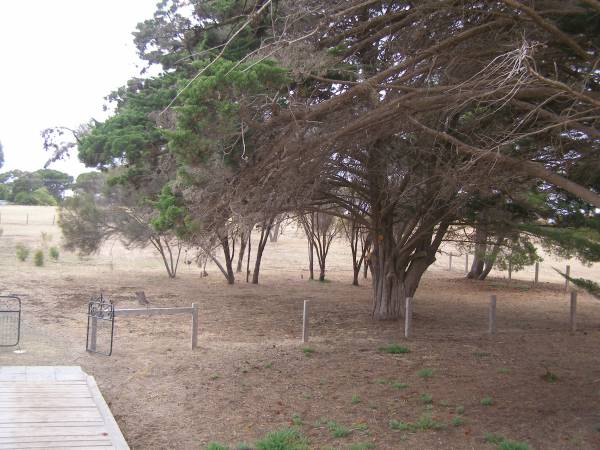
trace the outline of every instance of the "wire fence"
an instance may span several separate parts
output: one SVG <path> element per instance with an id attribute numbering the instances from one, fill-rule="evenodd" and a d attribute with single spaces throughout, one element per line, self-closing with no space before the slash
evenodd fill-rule
<path id="1" fill-rule="evenodd" d="M 502 278 L 508 284 L 515 282 L 529 282 L 533 286 L 537 286 L 543 283 L 563 284 L 566 293 L 572 285 L 569 280 L 562 276 L 559 272 L 573 278 L 590 276 L 590 271 L 595 270 L 591 267 L 581 267 L 581 265 L 576 263 L 575 266 L 568 260 L 559 261 L 553 260 L 546 262 L 537 262 L 533 265 L 525 267 L 519 271 L 515 271 L 510 267 L 504 271 L 495 268 L 487 275 L 491 278 Z M 434 265 L 437 271 L 445 271 L 455 274 L 461 273 L 466 276 L 470 271 L 473 260 L 473 255 L 467 254 L 444 253 L 439 255 Z M 578 270 L 583 273 L 577 273 Z"/>

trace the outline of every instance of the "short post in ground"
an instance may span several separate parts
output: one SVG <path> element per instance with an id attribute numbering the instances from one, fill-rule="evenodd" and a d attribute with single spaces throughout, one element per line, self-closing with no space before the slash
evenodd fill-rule
<path id="1" fill-rule="evenodd" d="M 453 256 L 450 252 L 449 257 L 449 271 L 452 271 L 452 256 Z"/>
<path id="2" fill-rule="evenodd" d="M 465 256 L 465 273 L 468 273 L 469 271 L 469 257 L 468 252 Z"/>
<path id="3" fill-rule="evenodd" d="M 570 265 L 566 265 L 565 278 L 565 292 L 568 292 L 569 286 L 570 269 Z"/>
<path id="4" fill-rule="evenodd" d="M 489 310 L 489 328 L 488 330 L 490 335 L 496 334 L 496 305 L 497 299 L 496 295 L 491 295 L 490 299 Z"/>
<path id="5" fill-rule="evenodd" d="M 535 265 L 534 285 L 535 287 L 538 283 L 539 279 L 539 262 L 536 262 Z"/>

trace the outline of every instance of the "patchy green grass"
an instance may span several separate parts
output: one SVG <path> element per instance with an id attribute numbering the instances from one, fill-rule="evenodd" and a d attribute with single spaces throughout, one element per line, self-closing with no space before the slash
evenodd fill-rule
<path id="1" fill-rule="evenodd" d="M 473 352 L 473 356 L 477 358 L 485 358 L 491 356 L 491 353 L 487 352 Z"/>
<path id="2" fill-rule="evenodd" d="M 270 362 L 264 365 L 265 370 L 266 369 L 271 369 L 273 366 L 273 364 L 274 363 Z"/>
<path id="3" fill-rule="evenodd" d="M 301 426 L 303 425 L 303 421 L 300 415 L 298 414 L 294 414 L 291 419 L 291 421 L 292 425 L 297 426 Z"/>
<path id="4" fill-rule="evenodd" d="M 480 402 L 481 405 L 484 406 L 490 406 L 494 404 L 494 402 L 492 398 L 488 396 L 485 396 Z"/>
<path id="5" fill-rule="evenodd" d="M 326 424 L 329 430 L 334 438 L 341 438 L 346 437 L 351 434 L 351 430 L 348 428 L 334 421 L 330 421 Z"/>
<path id="6" fill-rule="evenodd" d="M 357 444 L 353 444 L 348 447 L 348 450 L 363 450 L 374 449 L 377 447 L 372 443 L 355 443 Z"/>
<path id="7" fill-rule="evenodd" d="M 406 347 L 401 346 L 397 344 L 392 344 L 387 346 L 379 348 L 379 351 L 390 354 L 403 354 L 410 353 L 410 349 Z"/>
<path id="8" fill-rule="evenodd" d="M 304 355 L 309 357 L 313 355 L 315 352 L 316 351 L 312 348 L 308 347 L 304 347 L 302 350 L 304 354 Z"/>
<path id="9" fill-rule="evenodd" d="M 503 374 L 510 374 L 511 371 L 510 368 L 502 367 L 498 369 L 498 373 Z"/>
<path id="10" fill-rule="evenodd" d="M 351 404 L 355 405 L 361 403 L 361 399 L 358 395 L 354 394 L 351 399 Z"/>
<path id="11" fill-rule="evenodd" d="M 409 386 L 408 384 L 399 382 L 394 382 L 390 385 L 394 388 L 400 390 L 408 388 Z"/>
<path id="12" fill-rule="evenodd" d="M 466 421 L 463 417 L 459 416 L 455 416 L 451 421 L 451 422 L 454 427 L 458 427 L 463 425 L 467 422 Z"/>
<path id="13" fill-rule="evenodd" d="M 375 382 L 377 384 L 383 385 L 388 384 L 388 381 L 384 379 L 378 378 L 380 379 L 376 379 Z"/>
<path id="14" fill-rule="evenodd" d="M 417 375 L 421 378 L 427 379 L 432 377 L 434 373 L 434 370 L 430 368 L 423 368 L 417 372 Z"/>
<path id="15" fill-rule="evenodd" d="M 464 414 L 465 410 L 465 407 L 462 405 L 460 405 L 456 407 L 455 412 L 460 415 Z"/>
<path id="16" fill-rule="evenodd" d="M 412 431 L 414 427 L 411 423 L 407 423 L 393 419 L 389 421 L 389 425 L 392 430 L 401 431 Z"/>
<path id="17" fill-rule="evenodd" d="M 425 404 L 431 404 L 433 400 L 432 397 L 432 395 L 428 393 L 422 393 L 420 397 L 420 401 Z"/>
<path id="18" fill-rule="evenodd" d="M 223 446 L 219 444 L 215 443 L 209 443 L 205 448 L 204 446 L 204 450 L 231 450 L 229 447 Z"/>
<path id="19" fill-rule="evenodd" d="M 497 450 L 532 450 L 534 449 L 527 444 L 522 442 L 510 441 L 504 440 L 499 446 Z"/>
<path id="20" fill-rule="evenodd" d="M 270 433 L 264 438 L 256 443 L 256 450 L 309 450 L 308 444 L 305 438 L 303 438 L 297 430 L 291 429 L 284 429 L 282 430 Z"/>
<path id="21" fill-rule="evenodd" d="M 419 430 L 423 431 L 430 430 L 437 430 L 442 428 L 445 426 L 441 422 L 434 420 L 430 414 L 422 414 L 418 420 L 415 424 L 415 427 Z"/>
<path id="22" fill-rule="evenodd" d="M 484 439 L 485 442 L 487 443 L 499 445 L 506 439 L 502 436 L 494 433 L 486 433 Z"/>
<path id="23" fill-rule="evenodd" d="M 257 450 L 309 450 L 308 442 L 297 430 L 289 428 L 269 433 L 266 437 L 257 442 L 254 447 L 250 447 L 246 444 L 239 444 L 236 448 L 246 450 L 251 448 L 255 448 Z M 228 447 L 217 443 L 211 443 L 207 446 L 203 450 L 232 450 Z"/>
<path id="24" fill-rule="evenodd" d="M 432 416 L 428 413 L 423 413 L 416 422 L 413 423 L 403 422 L 392 419 L 389 424 L 391 429 L 399 431 L 407 431 L 414 432 L 421 431 L 436 430 L 444 428 L 444 424 L 432 418 Z"/>
<path id="25" fill-rule="evenodd" d="M 212 382 L 213 381 L 220 379 L 220 375 L 218 374 L 214 374 L 209 377 L 209 378 Z"/>

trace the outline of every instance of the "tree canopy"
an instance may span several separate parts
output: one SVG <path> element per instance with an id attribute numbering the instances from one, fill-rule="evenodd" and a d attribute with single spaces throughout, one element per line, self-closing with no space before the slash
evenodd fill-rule
<path id="1" fill-rule="evenodd" d="M 401 317 L 404 297 L 414 294 L 425 271 L 435 260 L 441 243 L 465 229 L 476 230 L 469 240 L 502 263 L 526 264 L 535 260 L 530 239 L 540 239 L 550 248 L 593 261 L 598 228 L 600 147 L 600 79 L 599 68 L 600 4 L 595 0 L 540 0 L 531 5 L 515 0 L 453 2 L 449 0 L 331 0 L 184 1 L 166 0 L 159 3 L 154 17 L 138 25 L 134 40 L 141 58 L 162 68 L 161 75 L 133 80 L 107 97 L 116 105 L 115 114 L 103 122 L 92 121 L 76 133 L 79 156 L 90 167 L 112 172 L 109 184 L 139 194 L 155 208 L 154 229 L 174 233 L 210 255 L 232 284 L 235 244 L 249 224 L 268 223 L 281 213 L 323 213 L 351 220 L 370 234 L 374 316 L 382 320 Z M 70 149 L 46 140 L 57 158 Z M 484 259 L 477 262 L 478 276 L 487 270 Z M 214 250 L 220 247 L 226 264 L 221 266 Z"/>

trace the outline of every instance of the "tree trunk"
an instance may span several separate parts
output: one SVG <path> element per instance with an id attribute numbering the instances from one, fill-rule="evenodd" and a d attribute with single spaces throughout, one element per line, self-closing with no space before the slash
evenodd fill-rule
<path id="1" fill-rule="evenodd" d="M 314 280 L 314 252 L 312 240 L 308 236 L 308 245 L 309 265 L 309 278 L 310 280 Z"/>
<path id="2" fill-rule="evenodd" d="M 240 236 L 240 247 L 239 251 L 237 264 L 236 273 L 240 273 L 242 272 L 243 260 L 247 243 L 245 233 L 242 232 Z"/>
<path id="3" fill-rule="evenodd" d="M 221 240 L 221 244 L 223 249 L 226 268 L 226 273 L 224 274 L 227 280 L 228 284 L 235 284 L 235 275 L 233 269 L 233 255 L 230 249 L 229 244 L 229 239 L 226 237 Z"/>
<path id="4" fill-rule="evenodd" d="M 473 261 L 470 271 L 467 275 L 467 279 L 479 279 L 484 270 L 485 266 L 485 261 L 487 249 L 487 242 L 488 234 L 486 229 L 482 226 L 477 226 L 475 233 L 475 249 Z"/>
<path id="5" fill-rule="evenodd" d="M 485 266 L 478 278 L 480 280 L 485 280 L 487 276 L 488 276 L 494 265 L 498 255 L 500 251 L 501 246 L 504 240 L 505 235 L 501 234 L 498 238 L 493 247 L 489 255 L 486 255 L 485 262 Z"/>
<path id="6" fill-rule="evenodd" d="M 280 232 L 281 221 L 279 218 L 275 223 L 270 233 L 270 242 L 275 243 L 278 241 L 279 232 Z"/>
<path id="7" fill-rule="evenodd" d="M 252 280 L 252 284 L 258 284 L 261 261 L 263 253 L 269 238 L 271 229 L 273 225 L 273 218 L 268 221 L 263 222 L 261 229 L 261 233 L 256 254 L 254 271 Z"/>
<path id="8" fill-rule="evenodd" d="M 373 286 L 373 318 L 380 320 L 396 320 L 404 316 L 404 300 L 407 295 L 403 280 L 398 276 L 394 262 L 393 252 L 394 248 L 394 244 L 393 239 L 385 239 L 380 240 L 376 239 L 371 257 L 372 282 Z"/>

